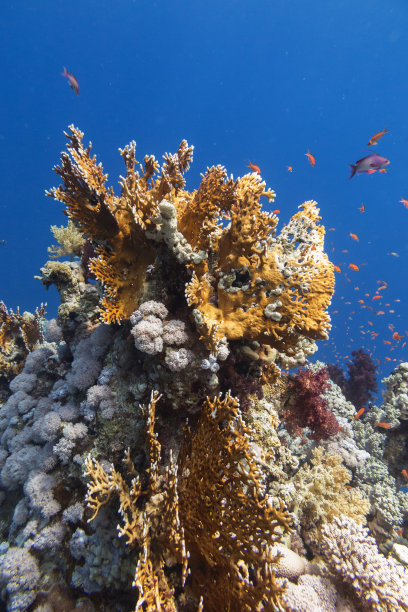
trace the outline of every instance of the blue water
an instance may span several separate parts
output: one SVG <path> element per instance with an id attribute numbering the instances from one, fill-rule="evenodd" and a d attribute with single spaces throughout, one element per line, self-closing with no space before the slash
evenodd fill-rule
<path id="1" fill-rule="evenodd" d="M 407 360 L 408 322 L 407 311 L 408 211 L 399 201 L 408 197 L 407 148 L 408 141 L 407 110 L 408 79 L 406 75 L 408 7 L 406 2 L 377 0 L 331 2 L 295 0 L 223 1 L 72 1 L 4 2 L 0 10 L 0 45 L 2 92 L 0 99 L 1 188 L 0 193 L 0 239 L 8 242 L 0 247 L 0 297 L 9 308 L 33 311 L 41 302 L 48 301 L 48 316 L 55 316 L 59 301 L 54 287 L 47 292 L 34 277 L 47 259 L 47 246 L 54 242 L 48 226 L 67 222 L 60 205 L 44 195 L 44 190 L 60 183 L 52 170 L 66 144 L 63 132 L 71 122 L 84 131 L 115 189 L 124 166 L 117 149 L 136 139 L 138 158 L 175 151 L 182 138 L 195 145 L 195 159 L 187 177 L 187 188 L 196 189 L 207 166 L 222 164 L 236 177 L 248 172 L 248 159 L 259 165 L 266 183 L 278 193 L 273 207 L 281 210 L 281 223 L 285 223 L 305 199 L 317 199 L 327 231 L 326 249 L 333 262 L 340 267 L 331 311 L 333 328 L 329 343 L 319 343 L 318 358 L 344 364 L 351 350 L 363 347 L 378 361 L 380 375 L 387 375 L 401 360 Z M 386 174 L 359 175 L 348 181 L 349 165 L 368 153 L 367 143 L 372 134 L 386 127 L 390 130 L 373 150 L 391 160 Z M 77 98 L 61 74 L 64 65 L 77 77 L 81 92 Z M 380 280 L 388 284 L 381 300 L 371 301 Z M 313 168 L 304 155 L 309 148 L 317 160 Z M 359 273 L 348 269 L 350 262 L 359 266 Z M 405 338 L 393 342 L 393 330 Z M 359 236 L 359 243 L 349 237 L 351 231 Z M 360 298 L 374 310 L 361 308 Z M 364 202 L 365 212 L 357 210 Z"/>

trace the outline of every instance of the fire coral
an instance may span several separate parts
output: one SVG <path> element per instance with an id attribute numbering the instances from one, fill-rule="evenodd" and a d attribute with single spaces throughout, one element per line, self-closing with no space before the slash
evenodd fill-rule
<path id="1" fill-rule="evenodd" d="M 318 225 L 319 217 L 315 202 L 305 202 L 278 237 L 275 230 L 278 218 L 262 209 L 261 197 L 273 202 L 276 193 L 266 189 L 261 177 L 251 173 L 235 180 L 220 166 L 208 168 L 197 191 L 186 192 L 184 175 L 192 159 L 193 148 L 183 140 L 175 154 L 166 154 L 161 168 L 153 156 L 145 156 L 143 165 L 136 162 L 134 141 L 120 151 L 126 165 L 126 175 L 120 179 L 121 193 L 118 197 L 106 184 L 107 177 L 91 152 L 91 144 L 85 149 L 82 143 L 83 134 L 71 124 L 68 134 L 68 153 L 63 153 L 61 164 L 54 169 L 62 178 L 64 184 L 46 193 L 65 204 L 65 212 L 94 247 L 96 256 L 90 261 L 90 269 L 104 288 L 99 308 L 102 320 L 109 323 L 128 319 L 137 308 L 147 273 L 161 267 L 162 262 L 170 260 L 179 266 L 178 278 L 183 279 L 186 299 L 193 319 L 202 339 L 215 354 L 221 343 L 241 339 L 271 346 L 276 351 L 275 362 L 290 367 L 304 363 L 307 356 L 315 351 L 315 340 L 326 338 L 331 325 L 327 309 L 334 290 L 334 268 L 323 251 L 324 227 Z"/>

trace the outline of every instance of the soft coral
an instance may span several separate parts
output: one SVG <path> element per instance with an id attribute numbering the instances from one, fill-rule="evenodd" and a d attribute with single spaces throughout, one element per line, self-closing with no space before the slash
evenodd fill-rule
<path id="1" fill-rule="evenodd" d="M 289 383 L 289 388 L 293 394 L 295 400 L 286 407 L 283 416 L 289 433 L 294 436 L 302 436 L 302 428 L 310 428 L 312 431 L 310 438 L 317 441 L 328 438 L 339 431 L 339 425 L 334 415 L 328 408 L 327 402 L 321 395 L 328 386 L 329 375 L 327 371 L 324 367 L 321 371 L 315 372 L 308 370 L 299 370 L 295 376 Z"/>

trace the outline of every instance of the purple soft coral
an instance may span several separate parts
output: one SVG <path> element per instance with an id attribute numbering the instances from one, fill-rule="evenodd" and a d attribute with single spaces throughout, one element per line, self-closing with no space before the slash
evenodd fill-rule
<path id="1" fill-rule="evenodd" d="M 289 386 L 294 395 L 294 403 L 287 406 L 283 414 L 284 419 L 289 433 L 294 436 L 302 436 L 302 429 L 307 427 L 312 430 L 311 439 L 318 441 L 326 439 L 335 434 L 339 431 L 339 425 L 335 417 L 328 408 L 327 402 L 321 395 L 328 386 L 329 375 L 325 368 L 317 372 L 313 372 L 310 370 L 300 370 L 290 382 Z"/>

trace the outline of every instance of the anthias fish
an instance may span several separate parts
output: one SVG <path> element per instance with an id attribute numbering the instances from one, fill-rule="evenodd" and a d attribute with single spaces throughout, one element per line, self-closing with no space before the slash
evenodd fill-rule
<path id="1" fill-rule="evenodd" d="M 351 171 L 350 180 L 356 173 L 358 174 L 365 173 L 370 174 L 374 173 L 378 170 L 384 169 L 390 162 L 389 160 L 383 157 L 376 154 L 377 153 L 373 153 L 359 160 L 354 164 L 349 164 Z"/>
<path id="2" fill-rule="evenodd" d="M 390 130 L 387 130 L 386 128 L 374 134 L 370 139 L 368 143 L 368 146 L 370 146 L 378 144 L 378 141 Z"/>
<path id="3" fill-rule="evenodd" d="M 68 79 L 68 82 L 71 88 L 77 96 L 78 95 L 80 94 L 79 84 L 75 76 L 71 73 L 64 67 L 64 72 L 60 74 Z"/>

